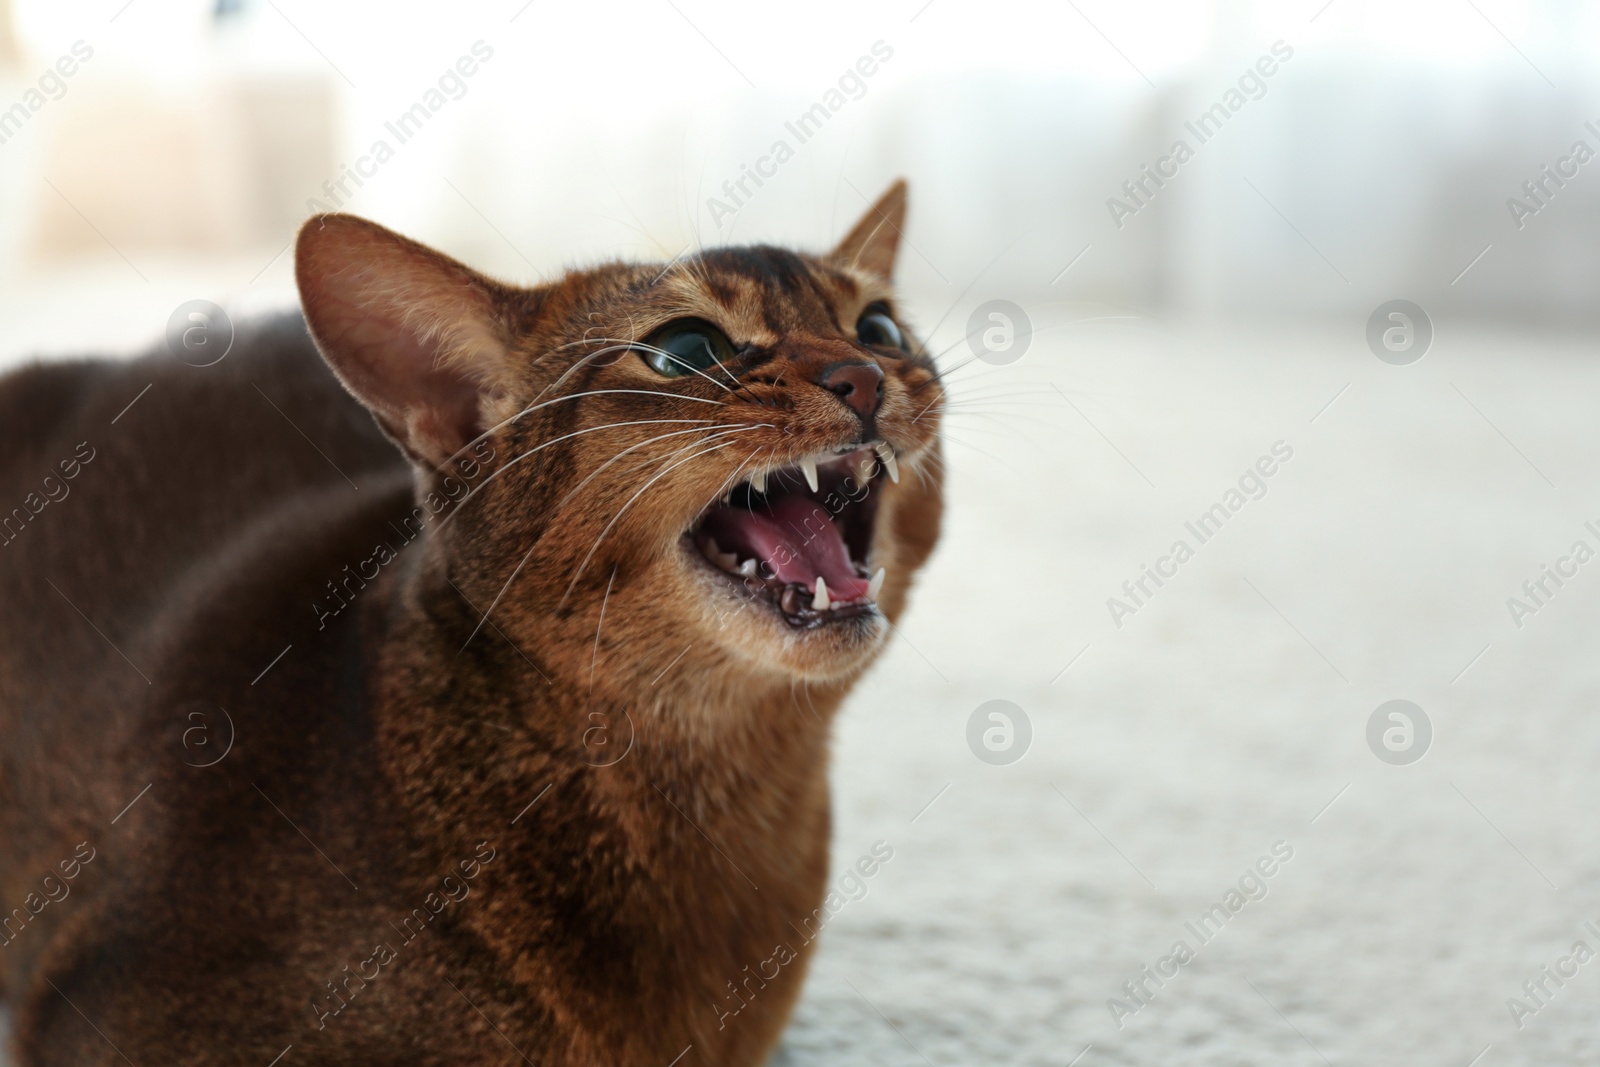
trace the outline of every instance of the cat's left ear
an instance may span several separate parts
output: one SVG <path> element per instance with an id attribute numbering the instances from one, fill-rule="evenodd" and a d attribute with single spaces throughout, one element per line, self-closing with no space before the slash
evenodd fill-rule
<path id="1" fill-rule="evenodd" d="M 904 179 L 897 179 L 869 210 L 834 250 L 833 257 L 866 270 L 886 280 L 891 279 L 906 217 L 907 201 L 907 185 Z"/>
<path id="2" fill-rule="evenodd" d="M 507 383 L 507 356 L 512 340 L 507 313 L 510 291 L 454 260 L 369 221 L 349 214 L 315 215 L 303 225 L 296 243 L 296 276 L 307 325 L 320 351 L 347 389 L 371 411 L 387 434 L 416 462 L 438 470 L 485 429 L 485 409 Z"/>

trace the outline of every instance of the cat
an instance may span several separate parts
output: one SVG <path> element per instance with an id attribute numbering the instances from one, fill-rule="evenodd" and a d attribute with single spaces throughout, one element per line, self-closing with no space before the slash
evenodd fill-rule
<path id="1" fill-rule="evenodd" d="M 0 509 L 0 530 L 0 988 L 14 1012 L 16 1065 L 298 1064 L 760 1065 L 772 1052 L 796 1000 L 824 911 L 829 849 L 828 734 L 837 706 L 880 651 L 940 533 L 942 384 L 934 362 L 906 326 L 890 284 L 907 208 L 901 181 L 825 256 L 760 246 L 702 250 L 660 265 L 604 264 L 528 289 L 500 284 L 433 250 L 350 214 L 312 216 L 294 250 L 301 312 L 241 323 L 224 359 L 198 368 L 159 350 L 134 360 L 36 364 L 0 378 Z M 35 510 L 43 477 L 64 489 Z"/>

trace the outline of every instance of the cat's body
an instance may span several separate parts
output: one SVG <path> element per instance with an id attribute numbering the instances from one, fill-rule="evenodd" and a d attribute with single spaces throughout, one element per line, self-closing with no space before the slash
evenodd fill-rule
<path id="1" fill-rule="evenodd" d="M 0 380 L 0 508 L 29 507 L 0 554 L 0 989 L 15 1011 L 21 1064 L 269 1063 L 382 1064 L 759 1064 L 793 1007 L 820 918 L 828 853 L 827 734 L 832 711 L 871 656 L 875 595 L 892 616 L 938 531 L 937 470 L 898 440 L 922 488 L 872 483 L 882 498 L 864 520 L 856 504 L 825 505 L 843 529 L 866 521 L 874 558 L 902 570 L 865 597 L 820 548 L 723 598 L 722 580 L 649 530 L 716 512 L 724 538 L 761 525 L 713 505 L 749 461 L 672 439 L 639 470 L 617 458 L 690 420 L 638 405 L 641 365 L 578 358 L 533 372 L 606 303 L 637 297 L 676 308 L 691 286 L 738 310 L 743 277 L 760 292 L 758 314 L 779 338 L 720 381 L 671 376 L 670 402 L 731 408 L 764 372 L 774 377 L 759 412 L 795 411 L 793 338 L 834 330 L 784 252 L 702 262 L 667 300 L 638 273 L 592 272 L 543 291 L 490 290 L 493 312 L 466 326 L 442 323 L 480 281 L 380 231 L 331 221 L 340 241 L 368 242 L 355 262 L 408 302 L 379 347 L 360 347 L 387 304 L 338 318 L 368 291 L 344 289 L 354 268 L 320 269 L 318 235 L 301 240 L 301 286 L 330 374 L 297 316 L 248 325 L 219 365 L 187 367 L 162 350 L 134 362 L 46 365 Z M 442 412 L 455 384 L 440 373 L 487 320 L 514 336 L 518 382 L 474 376 L 470 402 Z M 859 594 L 853 602 L 789 607 L 801 563 Z M 848 385 L 827 385 L 863 428 L 903 418 L 891 391 L 865 411 Z M 410 347 L 427 357 L 374 383 L 363 360 Z M 771 488 L 747 507 L 800 507 L 806 494 Z M 855 369 L 864 362 L 824 336 L 815 344 Z M 52 471 L 54 499 L 34 513 L 41 475 Z M 435 306 L 418 277 L 448 271 Z M 339 380 L 374 410 L 398 451 Z M 416 329 L 412 307 L 444 309 Z M 791 424 L 767 448 L 810 430 Z M 746 420 L 725 434 L 769 432 Z M 388 387 L 411 372 L 422 387 Z"/>

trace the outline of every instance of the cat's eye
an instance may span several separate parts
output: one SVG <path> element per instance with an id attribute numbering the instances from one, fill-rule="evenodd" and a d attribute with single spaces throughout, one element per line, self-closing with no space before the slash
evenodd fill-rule
<path id="1" fill-rule="evenodd" d="M 704 372 L 720 363 L 726 366 L 735 356 L 734 348 L 727 336 L 711 324 L 698 319 L 686 319 L 669 323 L 650 337 L 640 351 L 645 363 L 664 377 L 675 377 Z"/>
<path id="2" fill-rule="evenodd" d="M 857 323 L 857 338 L 860 343 L 870 346 L 907 350 L 903 334 L 883 305 L 873 305 L 864 312 Z"/>

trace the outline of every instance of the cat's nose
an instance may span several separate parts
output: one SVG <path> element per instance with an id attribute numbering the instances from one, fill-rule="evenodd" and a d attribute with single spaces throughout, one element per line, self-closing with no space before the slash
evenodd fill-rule
<path id="1" fill-rule="evenodd" d="M 824 368 L 816 380 L 817 384 L 834 394 L 864 420 L 871 420 L 882 399 L 884 376 L 882 370 L 875 362 L 860 361 L 831 364 Z"/>

